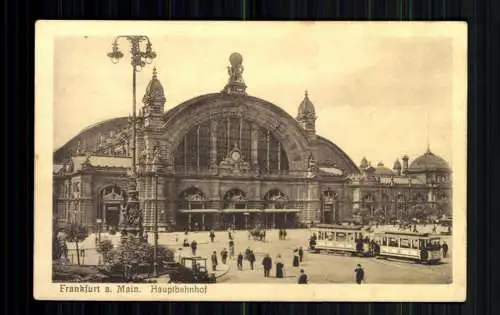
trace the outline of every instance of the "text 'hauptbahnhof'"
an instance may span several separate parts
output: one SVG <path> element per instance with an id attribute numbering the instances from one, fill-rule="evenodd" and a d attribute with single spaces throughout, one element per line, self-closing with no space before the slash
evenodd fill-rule
<path id="1" fill-rule="evenodd" d="M 136 121 L 136 163 L 137 185 L 145 229 L 152 229 L 156 212 L 159 231 L 192 229 L 247 228 L 257 225 L 282 228 L 299 226 L 313 222 L 336 223 L 360 220 L 407 220 L 451 216 L 451 171 L 447 162 L 429 150 L 414 159 L 404 155 L 396 159 L 391 170 L 380 162 L 374 167 L 364 158 L 358 166 L 336 145 L 316 133 L 315 123 L 317 119 L 314 106 L 307 92 L 298 106 L 296 119 L 276 105 L 246 93 L 241 54 L 233 53 L 230 58 L 229 79 L 222 91 L 195 97 L 165 111 L 166 95 L 155 69 L 145 92 Z M 99 222 L 105 229 L 118 228 L 121 208 L 127 196 L 127 173 L 131 166 L 131 132 L 132 120 L 128 117 L 120 117 L 101 122 L 87 128 L 54 152 L 53 189 L 53 215 L 60 222 L 76 222 L 93 227 Z"/>

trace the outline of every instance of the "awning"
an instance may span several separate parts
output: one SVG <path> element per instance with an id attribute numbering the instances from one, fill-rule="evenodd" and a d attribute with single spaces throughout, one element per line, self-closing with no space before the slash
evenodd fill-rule
<path id="1" fill-rule="evenodd" d="M 208 213 L 218 213 L 221 211 L 217 209 L 179 209 L 178 212 L 183 213 L 189 214 Z"/>
<path id="2" fill-rule="evenodd" d="M 239 209 L 227 208 L 229 209 L 225 209 L 221 210 L 221 213 L 259 213 L 263 211 L 259 209 Z"/>
<path id="3" fill-rule="evenodd" d="M 263 209 L 263 212 L 268 213 L 296 213 L 302 211 L 299 209 L 283 208 L 285 209 Z"/>

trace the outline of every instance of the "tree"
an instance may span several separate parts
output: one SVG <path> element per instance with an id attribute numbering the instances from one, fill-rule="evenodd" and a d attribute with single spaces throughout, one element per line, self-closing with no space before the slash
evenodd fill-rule
<path id="1" fill-rule="evenodd" d="M 74 243 L 75 243 L 77 258 L 77 262 L 79 266 L 80 264 L 80 258 L 79 243 L 84 241 L 89 235 L 89 231 L 88 228 L 78 223 L 72 223 L 64 228 L 64 230 L 67 235 L 67 241 Z"/>
<path id="2" fill-rule="evenodd" d="M 106 261 L 106 258 L 108 254 L 114 247 L 114 246 L 111 240 L 105 239 L 107 240 L 102 240 L 98 245 L 97 251 L 103 256 L 103 260 Z"/>
<path id="3" fill-rule="evenodd" d="M 143 272 L 142 267 L 146 267 L 151 271 L 154 261 L 154 246 L 146 242 L 139 238 L 130 235 L 116 248 L 109 251 L 105 258 L 105 261 L 112 273 L 122 273 L 124 279 L 127 280 L 133 278 Z M 169 248 L 160 245 L 157 249 L 157 262 L 168 261 L 173 261 L 173 253 Z"/>

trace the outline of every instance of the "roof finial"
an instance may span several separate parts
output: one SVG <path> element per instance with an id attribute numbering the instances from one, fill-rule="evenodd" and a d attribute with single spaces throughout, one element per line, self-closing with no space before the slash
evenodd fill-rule
<path id="1" fill-rule="evenodd" d="M 307 99 L 308 95 L 308 91 L 306 88 L 305 92 L 305 96 Z"/>
<path id="2" fill-rule="evenodd" d="M 157 72 L 156 65 L 153 69 L 153 79 L 157 79 Z"/>

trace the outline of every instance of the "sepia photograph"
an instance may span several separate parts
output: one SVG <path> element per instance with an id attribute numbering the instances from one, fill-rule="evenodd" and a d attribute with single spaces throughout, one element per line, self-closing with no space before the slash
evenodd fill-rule
<path id="1" fill-rule="evenodd" d="M 161 22 L 66 22 L 44 21 L 37 23 L 36 76 L 35 211 L 35 297 L 41 299 L 167 300 L 456 301 L 465 299 L 466 275 L 466 196 L 467 28 L 465 23 Z"/>

